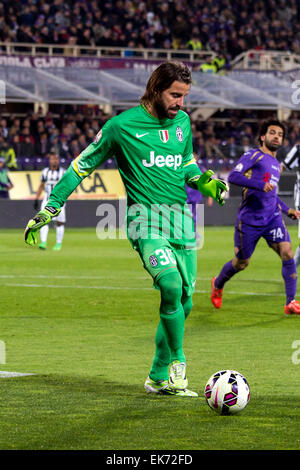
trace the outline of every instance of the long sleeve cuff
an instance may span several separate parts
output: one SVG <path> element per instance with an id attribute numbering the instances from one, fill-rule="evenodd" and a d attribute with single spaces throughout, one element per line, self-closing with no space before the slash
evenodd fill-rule
<path id="1" fill-rule="evenodd" d="M 288 212 L 290 208 L 288 208 L 290 207 L 286 205 L 288 204 L 285 204 L 278 196 L 278 201 L 279 207 L 280 207 L 282 212 L 287 215 L 288 215 Z"/>
<path id="2" fill-rule="evenodd" d="M 199 177 L 203 174 L 202 173 L 197 164 L 195 163 L 197 162 L 192 162 L 190 163 L 189 163 L 184 166 L 185 180 L 187 185 L 194 189 L 197 189 L 197 186 L 192 182 L 190 181 L 194 178 Z"/>

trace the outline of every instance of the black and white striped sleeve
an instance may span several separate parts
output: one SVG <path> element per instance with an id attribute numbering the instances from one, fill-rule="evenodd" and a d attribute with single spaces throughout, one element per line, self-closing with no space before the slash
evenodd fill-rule
<path id="1" fill-rule="evenodd" d="M 46 183 L 47 181 L 47 177 L 49 169 L 50 168 L 45 168 L 42 170 L 41 177 L 41 182 Z"/>
<path id="2" fill-rule="evenodd" d="M 288 153 L 286 157 L 283 162 L 284 165 L 288 170 L 299 169 L 300 155 L 300 145 L 298 144 L 296 145 L 293 146 L 293 147 Z"/>

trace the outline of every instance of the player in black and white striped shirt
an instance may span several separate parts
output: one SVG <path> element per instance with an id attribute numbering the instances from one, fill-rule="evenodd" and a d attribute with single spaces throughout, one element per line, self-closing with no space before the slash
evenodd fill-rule
<path id="1" fill-rule="evenodd" d="M 44 190 L 44 197 L 41 204 L 40 211 L 44 208 L 54 187 L 64 174 L 66 170 L 59 166 L 60 161 L 58 155 L 54 152 L 50 152 L 49 157 L 49 167 L 43 168 L 41 176 L 41 182 L 36 194 L 36 197 L 34 205 L 35 209 L 38 210 L 39 200 L 41 194 Z M 66 219 L 65 210 L 65 205 L 64 205 L 59 215 L 55 218 L 56 230 L 56 243 L 52 250 L 56 251 L 61 250 L 64 233 Z M 48 238 L 49 224 L 43 226 L 40 232 L 41 242 L 39 246 L 40 249 L 47 249 L 47 236 Z"/>
<path id="2" fill-rule="evenodd" d="M 290 170 L 295 170 L 297 173 L 297 179 L 294 188 L 294 194 L 295 206 L 296 210 L 300 210 L 300 144 L 296 144 L 288 153 L 285 158 L 283 162 L 283 168 Z M 296 250 L 294 258 L 297 266 L 300 264 L 300 220 L 298 223 L 298 232 L 299 244 Z"/>

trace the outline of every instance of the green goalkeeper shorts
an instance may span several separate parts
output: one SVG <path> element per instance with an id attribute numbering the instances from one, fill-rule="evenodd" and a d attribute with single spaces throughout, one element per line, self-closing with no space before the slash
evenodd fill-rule
<path id="1" fill-rule="evenodd" d="M 143 263 L 145 269 L 149 272 L 153 279 L 155 288 L 158 288 L 158 280 L 163 276 L 175 270 L 179 271 L 183 284 L 183 290 L 186 296 L 191 296 L 193 293 L 195 288 L 197 272 L 197 249 L 187 249 L 179 245 L 171 244 L 168 240 L 161 238 L 157 239 L 139 239 L 135 247 L 139 254 Z"/>

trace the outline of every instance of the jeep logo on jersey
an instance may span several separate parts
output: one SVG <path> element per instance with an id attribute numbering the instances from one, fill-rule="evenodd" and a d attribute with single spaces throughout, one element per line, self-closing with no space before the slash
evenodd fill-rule
<path id="1" fill-rule="evenodd" d="M 181 127 L 178 126 L 176 129 L 176 136 L 179 142 L 182 142 L 183 140 L 183 133 Z"/>
<path id="2" fill-rule="evenodd" d="M 142 162 L 145 167 L 154 167 L 152 166 L 162 167 L 166 166 L 172 168 L 170 167 L 174 167 L 175 170 L 181 166 L 182 162 L 182 155 L 168 155 L 165 157 L 161 155 L 159 155 L 155 156 L 155 152 L 154 151 L 150 151 L 150 160 L 149 162 L 144 159 L 143 158 Z"/>
<path id="3" fill-rule="evenodd" d="M 167 130 L 160 130 L 159 133 L 160 138 L 162 142 L 166 143 L 169 139 L 169 135 Z"/>

